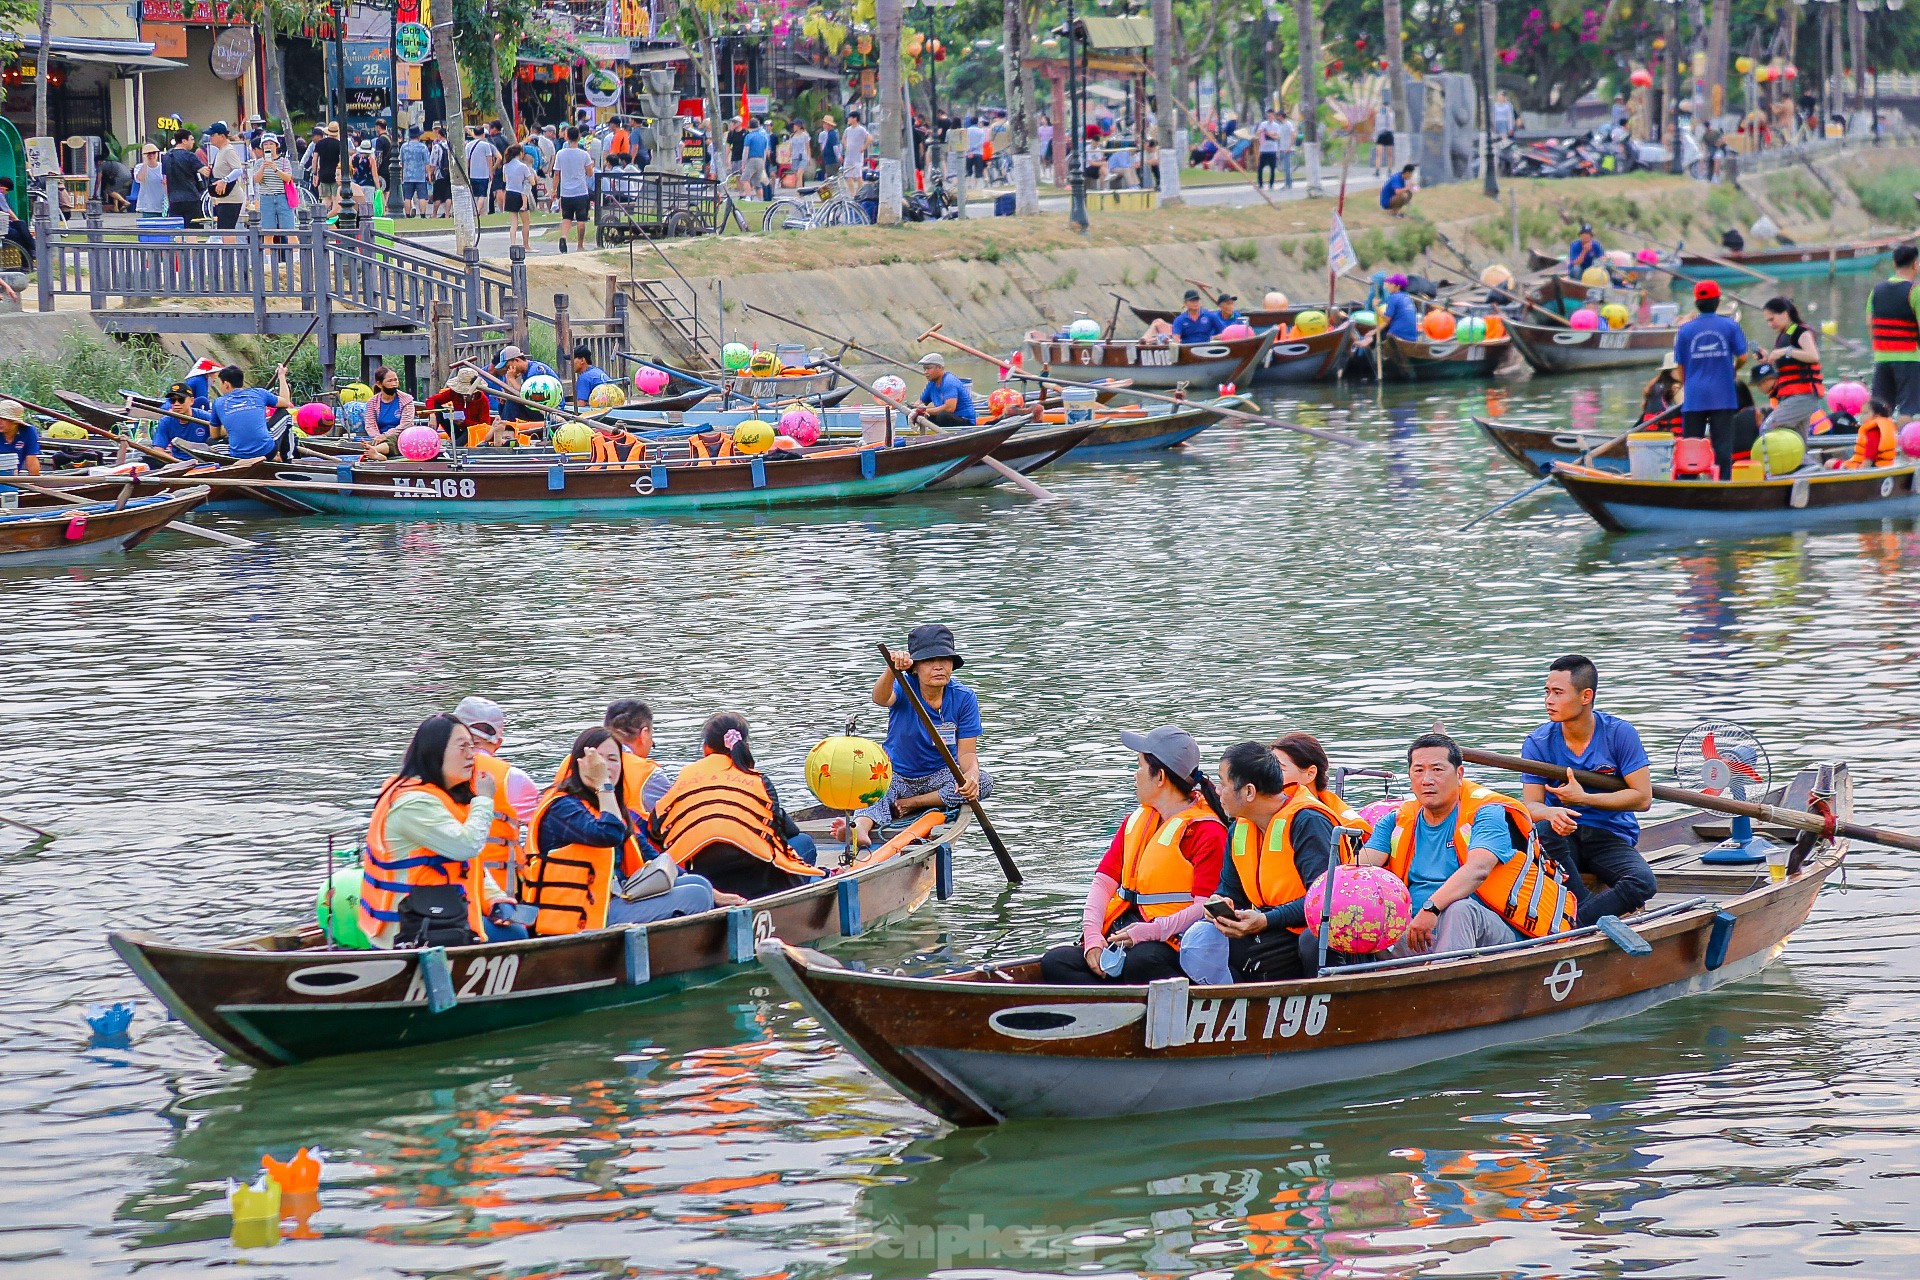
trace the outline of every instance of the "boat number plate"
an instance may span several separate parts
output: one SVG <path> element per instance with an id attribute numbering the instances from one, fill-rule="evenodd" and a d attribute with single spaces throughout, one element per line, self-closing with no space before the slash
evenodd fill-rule
<path id="1" fill-rule="evenodd" d="M 519 964 L 519 955 L 507 954 L 473 958 L 461 975 L 455 997 L 462 999 L 505 995 L 513 990 Z M 423 976 L 417 966 L 404 1000 L 410 1003 L 424 1003 L 427 997 Z"/>
<path id="2" fill-rule="evenodd" d="M 471 479 L 442 478 L 429 480 L 414 478 L 400 477 L 393 480 L 394 496 L 404 498 L 471 498 L 475 496 L 475 482 Z"/>
<path id="3" fill-rule="evenodd" d="M 1298 1035 L 1317 1036 L 1326 1028 L 1332 996 L 1323 994 L 1309 997 L 1299 995 L 1261 999 L 1240 998 L 1228 1000 L 1198 999 L 1192 1001 L 1188 1010 L 1188 1043 L 1210 1043 L 1248 1040 L 1249 1005 L 1265 1004 L 1264 1019 L 1259 1033 L 1262 1039 L 1290 1039 Z"/>
<path id="4" fill-rule="evenodd" d="M 1806 478 L 1801 478 L 1793 481 L 1789 495 L 1789 506 L 1795 509 L 1803 509 L 1808 505 L 1810 494 L 1810 481 Z"/>
<path id="5" fill-rule="evenodd" d="M 1567 958 L 1560 961 L 1551 973 L 1547 975 L 1543 982 L 1555 1002 L 1564 1001 L 1571 992 L 1578 979 L 1584 975 L 1574 958 Z"/>
<path id="6" fill-rule="evenodd" d="M 1624 331 L 1604 332 L 1599 335 L 1598 347 L 1603 350 L 1618 350 L 1626 348 L 1629 335 Z"/>

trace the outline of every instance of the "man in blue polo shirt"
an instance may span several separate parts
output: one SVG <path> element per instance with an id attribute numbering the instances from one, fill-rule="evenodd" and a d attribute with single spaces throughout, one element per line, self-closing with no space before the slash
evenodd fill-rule
<path id="1" fill-rule="evenodd" d="M 1602 261 L 1605 251 L 1596 238 L 1590 224 L 1582 223 L 1575 240 L 1570 243 L 1567 260 L 1567 276 L 1578 281 L 1587 268 Z"/>
<path id="2" fill-rule="evenodd" d="M 226 431 L 229 454 L 235 458 L 269 457 L 283 451 L 286 444 L 284 438 L 277 439 L 268 425 L 270 411 L 292 403 L 286 365 L 276 366 L 277 395 L 262 388 L 245 387 L 245 374 L 238 366 L 228 365 L 215 375 L 224 392 L 212 405 L 209 417 L 212 424 Z"/>
<path id="3" fill-rule="evenodd" d="M 1656 879 L 1638 849 L 1639 823 L 1633 815 L 1648 808 L 1651 801 L 1650 762 L 1635 728 L 1627 721 L 1595 709 L 1598 673 L 1589 658 L 1571 653 L 1552 662 L 1545 682 L 1545 707 L 1550 721 L 1529 734 L 1520 752 L 1525 758 L 1568 770 L 1564 779 L 1523 774 L 1523 795 L 1545 850 L 1561 864 L 1579 901 L 1578 924 L 1586 927 L 1605 915 L 1623 916 L 1643 906 L 1656 893 Z M 1571 775 L 1574 768 L 1623 778 L 1626 788 L 1604 793 L 1587 792 Z M 1588 890 L 1581 873 L 1590 873 L 1606 887 L 1598 892 Z"/>
<path id="4" fill-rule="evenodd" d="M 1216 312 L 1204 310 L 1201 295 L 1197 290 L 1188 289 L 1183 296 L 1183 310 L 1174 317 L 1171 324 L 1173 338 L 1182 344 L 1211 343 L 1227 325 Z"/>
<path id="5" fill-rule="evenodd" d="M 969 391 L 961 379 L 946 370 L 943 356 L 930 351 L 920 359 L 920 365 L 928 381 L 910 415 L 915 424 L 945 427 L 972 426 L 976 424 L 976 410 Z"/>
<path id="6" fill-rule="evenodd" d="M 205 444 L 211 439 L 209 412 L 193 409 L 193 391 L 185 382 L 173 384 L 166 393 L 167 407 L 152 429 L 151 442 L 155 448 L 162 449 L 183 460 L 191 460 L 193 456 L 177 446 L 178 442 Z"/>
<path id="7" fill-rule="evenodd" d="M 1698 315 L 1677 330 L 1673 353 L 1683 372 L 1682 437 L 1689 438 L 1711 437 L 1718 480 L 1729 480 L 1735 449 L 1735 413 L 1739 406 L 1736 369 L 1748 352 L 1748 344 L 1739 323 L 1717 313 L 1721 297 L 1720 285 L 1710 280 L 1698 283 L 1693 290 Z"/>

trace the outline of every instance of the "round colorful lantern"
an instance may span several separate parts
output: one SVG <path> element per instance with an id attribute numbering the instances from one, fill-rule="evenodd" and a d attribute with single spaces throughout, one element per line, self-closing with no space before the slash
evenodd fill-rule
<path id="1" fill-rule="evenodd" d="M 374 392 L 368 384 L 356 382 L 339 389 L 338 398 L 342 403 L 361 402 L 369 401 L 373 398 Z"/>
<path id="2" fill-rule="evenodd" d="M 1753 71 L 1755 65 L 1752 57 L 1742 56 L 1735 59 L 1735 69 L 1740 75 L 1745 75 Z"/>
<path id="3" fill-rule="evenodd" d="M 1479 277 L 1481 285 L 1491 288 L 1502 288 L 1511 283 L 1513 279 L 1511 270 L 1500 264 L 1492 264 L 1483 270 Z"/>
<path id="4" fill-rule="evenodd" d="M 1835 411 L 1857 417 L 1867 404 L 1870 397 L 1869 388 L 1856 381 L 1842 381 L 1830 386 L 1827 393 L 1827 401 L 1829 408 Z"/>
<path id="5" fill-rule="evenodd" d="M 808 753 L 805 762 L 806 782 L 813 793 L 827 808 L 849 812 L 867 807 L 885 796 L 892 780 L 892 765 L 883 747 L 872 740 L 854 736 L 835 736 L 823 740 Z"/>
<path id="6" fill-rule="evenodd" d="M 814 413 L 804 408 L 793 408 L 783 413 L 778 424 L 779 432 L 803 446 L 809 446 L 817 442 L 820 436 L 820 421 Z"/>
<path id="7" fill-rule="evenodd" d="M 734 429 L 733 436 L 735 447 L 740 453 L 752 455 L 764 453 L 773 447 L 776 432 L 773 425 L 759 419 L 751 419 L 741 423 Z"/>
<path id="8" fill-rule="evenodd" d="M 584 456 L 592 452 L 592 430 L 585 424 L 577 421 L 564 423 L 554 432 L 553 443 L 556 451 L 572 456 Z"/>
<path id="9" fill-rule="evenodd" d="M 1601 322 L 1599 314 L 1591 308 L 1583 307 L 1573 312 L 1569 319 L 1569 326 L 1577 330 L 1597 330 L 1600 326 Z"/>
<path id="10" fill-rule="evenodd" d="M 1243 322 L 1237 322 L 1224 327 L 1218 336 L 1221 341 L 1234 341 L 1251 338 L 1254 332 L 1250 325 Z"/>
<path id="11" fill-rule="evenodd" d="M 1351 319 L 1357 329 L 1371 329 L 1377 326 L 1378 320 L 1376 313 L 1370 310 L 1358 310 L 1352 314 Z"/>
<path id="12" fill-rule="evenodd" d="M 745 344 L 737 343 L 727 343 L 722 350 L 722 363 L 725 370 L 737 372 L 746 369 L 753 354 Z"/>
<path id="13" fill-rule="evenodd" d="M 331 429 L 335 421 L 335 410 L 330 406 L 316 401 L 298 406 L 295 412 L 295 422 L 298 429 L 306 435 L 319 435 Z"/>
<path id="14" fill-rule="evenodd" d="M 1653 82 L 1652 74 L 1646 68 L 1636 68 L 1629 74 L 1629 81 L 1636 88 L 1646 88 L 1651 86 Z"/>
<path id="15" fill-rule="evenodd" d="M 750 357 L 747 368 L 750 375 L 757 377 L 771 377 L 778 374 L 781 366 L 778 358 L 773 351 L 755 351 Z"/>
<path id="16" fill-rule="evenodd" d="M 1484 318 L 1477 316 L 1469 316 L 1461 319 L 1456 328 L 1455 339 L 1462 343 L 1471 345 L 1484 341 L 1486 334 L 1486 323 Z"/>
<path id="17" fill-rule="evenodd" d="M 1267 291 L 1263 299 L 1263 309 L 1270 310 L 1279 310 L 1287 308 L 1290 304 L 1287 295 L 1277 290 Z"/>
<path id="18" fill-rule="evenodd" d="M 641 368 L 634 378 L 635 387 L 641 393 L 647 396 L 657 396 L 664 392 L 669 382 L 669 376 L 664 371 L 653 368 Z"/>
<path id="19" fill-rule="evenodd" d="M 434 428 L 418 424 L 402 432 L 397 443 L 400 453 L 410 461 L 428 461 L 438 456 L 441 448 L 441 438 Z"/>
<path id="20" fill-rule="evenodd" d="M 1583 272 L 1581 278 L 1581 283 L 1589 287 L 1608 287 L 1611 283 L 1611 276 L 1607 269 L 1599 264 L 1595 264 L 1586 268 Z"/>
<path id="21" fill-rule="evenodd" d="M 1455 317 L 1448 311 L 1436 309 L 1427 312 L 1422 321 L 1422 330 L 1428 338 L 1435 341 L 1447 341 L 1455 335 L 1457 324 Z"/>
<path id="22" fill-rule="evenodd" d="M 1395 813 L 1403 802 L 1389 799 L 1382 799 L 1361 807 L 1358 811 L 1360 819 L 1367 826 L 1369 833 L 1386 817 Z"/>
<path id="23" fill-rule="evenodd" d="M 564 400 L 564 388 L 558 378 L 542 374 L 526 378 L 522 384 L 520 395 L 522 399 L 542 409 L 557 409 Z"/>
<path id="24" fill-rule="evenodd" d="M 1389 949 L 1404 935 L 1411 921 L 1412 905 L 1406 884 L 1384 867 L 1342 866 L 1334 870 L 1331 914 L 1325 917 L 1329 923 L 1329 943 L 1332 949 L 1352 954 L 1372 954 Z M 1316 933 L 1320 929 L 1328 897 L 1324 874 L 1307 887 L 1304 905 L 1308 931 Z"/>
<path id="25" fill-rule="evenodd" d="M 1763 432 L 1753 446 L 1753 455 L 1764 463 L 1769 474 L 1778 476 L 1788 474 L 1798 469 L 1805 459 L 1806 451 L 1805 442 L 1798 431 L 1780 428 Z"/>
<path id="26" fill-rule="evenodd" d="M 351 432 L 363 431 L 365 427 L 367 402 L 360 400 L 349 400 L 343 398 L 340 403 L 336 419 L 339 426 L 344 430 Z"/>
<path id="27" fill-rule="evenodd" d="M 1024 396 L 1010 388 L 996 388 L 988 397 L 988 406 L 991 413 L 996 417 L 1004 416 L 1024 409 Z"/>
<path id="28" fill-rule="evenodd" d="M 1839 325 L 1837 321 L 1832 319 L 1828 319 L 1821 322 L 1819 326 L 1820 332 L 1825 336 L 1836 336 L 1839 332 Z"/>
<path id="29" fill-rule="evenodd" d="M 1659 251 L 1649 248 L 1643 248 L 1635 254 L 1634 260 L 1637 264 L 1647 266 L 1659 265 Z"/>
<path id="30" fill-rule="evenodd" d="M 1091 342 L 1099 339 L 1101 335 L 1101 328 L 1098 322 L 1090 318 L 1082 317 L 1074 320 L 1068 325 L 1068 335 L 1071 340 L 1078 342 Z"/>
<path id="31" fill-rule="evenodd" d="M 353 949 L 372 949 L 372 944 L 363 931 L 358 913 L 363 877 L 362 867 L 355 865 L 337 870 L 316 897 L 315 910 L 316 920 L 325 935 L 338 945 Z"/>
<path id="32" fill-rule="evenodd" d="M 898 403 L 904 401 L 907 390 L 905 381 L 896 375 L 882 375 L 872 383 L 873 388 L 882 398 Z"/>
<path id="33" fill-rule="evenodd" d="M 1632 255 L 1625 250 L 1618 249 L 1606 252 L 1605 259 L 1609 265 L 1620 268 L 1627 268 L 1633 265 Z"/>
<path id="34" fill-rule="evenodd" d="M 1600 315 L 1609 329 L 1617 330 L 1626 328 L 1630 319 L 1630 313 L 1625 305 L 1618 303 L 1609 303 L 1600 308 Z"/>
<path id="35" fill-rule="evenodd" d="M 1920 459 L 1920 419 L 1905 424 L 1898 433 L 1898 441 L 1901 451 L 1909 458 Z"/>
<path id="36" fill-rule="evenodd" d="M 1309 310 L 1299 313 L 1295 323 L 1295 330 L 1299 336 L 1310 337 L 1325 333 L 1328 328 L 1328 319 L 1325 313 L 1319 310 Z"/>
<path id="37" fill-rule="evenodd" d="M 46 438 L 56 440 L 82 440 L 87 438 L 88 434 L 82 427 L 72 423 L 54 422 L 41 432 Z"/>
<path id="38" fill-rule="evenodd" d="M 595 409 L 606 409 L 617 408 L 625 405 L 627 398 L 624 390 L 616 384 L 609 382 L 596 386 L 590 394 L 588 404 Z"/>
<path id="39" fill-rule="evenodd" d="M 1490 314 L 1484 318 L 1485 334 L 1484 341 L 1495 341 L 1505 339 L 1507 335 L 1503 318 L 1497 314 Z"/>

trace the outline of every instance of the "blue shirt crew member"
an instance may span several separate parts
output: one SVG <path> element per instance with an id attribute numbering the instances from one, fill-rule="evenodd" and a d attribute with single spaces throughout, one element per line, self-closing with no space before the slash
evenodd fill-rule
<path id="1" fill-rule="evenodd" d="M 579 406 L 589 406 L 594 389 L 613 381 L 605 371 L 593 363 L 591 350 L 586 344 L 579 344 L 572 353 L 572 366 L 575 380 L 574 399 Z"/>
<path id="2" fill-rule="evenodd" d="M 875 828 L 935 808 L 956 809 L 963 801 L 985 799 L 993 794 L 993 780 L 980 767 L 977 750 L 982 727 L 977 696 L 972 689 L 953 680 L 953 673 L 964 664 L 949 626 L 935 623 L 916 626 L 909 634 L 907 651 L 890 651 L 891 670 L 875 683 L 871 695 L 874 704 L 888 709 L 888 730 L 884 745 L 894 768 L 888 795 L 856 816 L 860 839 L 865 844 Z M 962 775 L 957 779 L 920 721 L 911 697 L 899 688 L 898 672 L 917 690 L 928 709 L 935 727 L 954 755 Z"/>
<path id="3" fill-rule="evenodd" d="M 946 370 L 943 356 L 936 352 L 929 352 L 921 358 L 920 365 L 928 381 L 910 415 L 915 424 L 948 427 L 976 425 L 976 413 L 971 394 L 960 378 Z"/>
<path id="4" fill-rule="evenodd" d="M 225 391 L 212 405 L 209 417 L 211 424 L 226 430 L 229 454 L 236 458 L 266 457 L 285 453 L 286 443 L 284 436 L 277 439 L 268 426 L 269 412 L 292 402 L 285 365 L 276 366 L 277 395 L 262 388 L 245 387 L 244 373 L 238 366 L 228 365 L 215 376 Z"/>
<path id="5" fill-rule="evenodd" d="M 20 402 L 10 399 L 0 399 L 0 476 L 29 475 L 39 474 L 41 469 L 41 450 L 37 429 L 26 421 L 26 410 Z"/>
<path id="6" fill-rule="evenodd" d="M 1504 807 L 1485 803 L 1474 816 L 1463 857 L 1454 843 L 1465 777 L 1462 756 L 1456 743 L 1444 734 L 1430 733 L 1417 737 L 1408 749 L 1409 782 L 1419 808 L 1413 818 L 1412 853 L 1406 876 L 1414 914 L 1407 933 L 1390 951 L 1391 956 L 1472 950 L 1519 940 L 1519 933 L 1478 897 L 1479 887 L 1497 867 L 1516 855 Z M 1399 810 L 1382 818 L 1363 848 L 1361 860 L 1364 865 L 1386 865 L 1391 857 Z"/>
<path id="7" fill-rule="evenodd" d="M 1390 175 L 1384 183 L 1379 194 L 1379 204 L 1382 209 L 1398 216 L 1403 216 L 1403 210 L 1410 204 L 1414 194 L 1411 179 L 1416 170 L 1416 165 L 1407 164 L 1397 173 Z"/>
<path id="8" fill-rule="evenodd" d="M 1735 321 L 1717 314 L 1721 296 L 1720 286 L 1712 281 L 1702 281 L 1694 287 L 1694 301 L 1699 314 L 1677 330 L 1673 355 L 1683 371 L 1682 437 L 1687 438 L 1711 437 L 1718 479 L 1730 479 L 1735 443 L 1735 412 L 1738 407 L 1736 367 L 1749 351 L 1743 329 Z"/>
<path id="9" fill-rule="evenodd" d="M 191 455 L 175 445 L 179 442 L 206 444 L 211 438 L 210 414 L 193 408 L 193 393 L 185 383 L 175 383 L 166 393 L 168 407 L 154 426 L 152 433 L 152 445 L 184 460 L 191 460 Z"/>
<path id="10" fill-rule="evenodd" d="M 1204 310 L 1199 291 L 1189 289 L 1183 296 L 1183 311 L 1176 314 L 1171 322 L 1172 337 L 1183 345 L 1212 342 L 1226 326 L 1217 313 Z"/>
<path id="11" fill-rule="evenodd" d="M 517 396 L 528 378 L 541 375 L 557 377 L 556 371 L 543 362 L 532 360 L 516 346 L 508 345 L 500 351 L 496 364 L 489 372 L 493 379 Z M 492 398 L 497 416 L 508 421 L 544 421 L 544 413 L 495 394 Z"/>
<path id="12" fill-rule="evenodd" d="M 1634 814 L 1647 809 L 1651 801 L 1650 762 L 1635 728 L 1629 722 L 1596 709 L 1597 669 L 1587 657 L 1571 653 L 1554 661 L 1547 672 L 1544 700 L 1549 721 L 1529 734 L 1520 753 L 1526 758 L 1566 769 L 1565 778 L 1524 774 L 1524 798 L 1545 850 L 1569 873 L 1570 886 L 1580 902 L 1578 925 L 1587 926 L 1606 915 L 1623 916 L 1643 906 L 1658 890 L 1655 877 L 1637 847 L 1640 826 Z M 1571 775 L 1574 768 L 1621 778 L 1627 785 L 1622 791 L 1588 793 Z M 1591 874 L 1605 888 L 1590 892 L 1581 873 Z"/>
<path id="13" fill-rule="evenodd" d="M 1378 310 L 1379 322 L 1377 327 L 1364 335 L 1357 341 L 1356 346 L 1362 349 L 1372 346 L 1382 330 L 1401 340 L 1418 341 L 1421 335 L 1418 307 L 1407 290 L 1408 278 L 1403 274 L 1397 273 L 1386 277 L 1380 282 L 1385 296 Z"/>
<path id="14" fill-rule="evenodd" d="M 1567 261 L 1567 275 L 1571 278 L 1578 280 L 1587 268 L 1602 261 L 1605 251 L 1595 237 L 1591 225 L 1583 223 L 1575 240 L 1570 243 Z"/>

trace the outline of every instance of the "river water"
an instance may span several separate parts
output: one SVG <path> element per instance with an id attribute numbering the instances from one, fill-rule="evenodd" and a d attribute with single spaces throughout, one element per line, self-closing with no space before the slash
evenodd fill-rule
<path id="1" fill-rule="evenodd" d="M 1310 393 L 1286 412 L 1361 437 L 1357 451 L 1260 427 L 1216 426 L 1179 455 L 1044 472 L 1064 501 L 1040 506 L 1012 492 L 954 494 L 866 509 L 633 524 L 249 523 L 265 549 L 243 556 L 169 539 L 120 561 L 0 575 L 18 669 L 0 700 L 0 811 L 56 829 L 51 846 L 0 831 L 5 999 L 0 1020 L 0 1272 L 34 1276 L 199 1275 L 233 1263 L 260 1277 L 1224 1275 L 1249 1266 L 1287 1275 L 1799 1277 L 1834 1267 L 1905 1275 L 1920 1214 L 1919 959 L 1908 923 L 1920 902 L 1911 856 L 1863 847 L 1780 963 L 1756 980 L 1608 1028 L 1329 1092 L 1181 1115 L 955 1132 L 892 1095 L 756 974 L 681 1000 L 435 1049 L 262 1072 L 226 1061 L 162 1011 L 103 945 L 110 926 L 205 940 L 267 930 L 311 909 L 328 834 L 350 841 L 417 719 L 478 691 L 509 708 L 508 754 L 539 777 L 610 698 L 642 693 L 658 708 L 662 756 L 685 760 L 706 713 L 745 711 L 760 755 L 795 798 L 805 748 L 862 709 L 875 641 L 932 618 L 955 626 L 987 719 L 982 755 L 1001 783 L 992 810 L 1029 878 L 1010 894 L 982 848 L 965 851 L 955 899 L 846 948 L 855 957 L 914 965 L 1021 952 L 1071 935 L 1090 868 L 1131 799 L 1120 729 L 1177 720 L 1211 748 L 1297 726 L 1319 733 L 1343 764 L 1388 764 L 1437 717 L 1465 739 L 1511 749 L 1536 721 L 1544 664 L 1571 649 L 1600 662 L 1602 705 L 1637 722 L 1662 778 L 1684 731 L 1706 716 L 1738 720 L 1762 735 L 1777 777 L 1817 758 L 1852 761 L 1860 810 L 1883 825 L 1920 830 L 1914 766 L 1919 539 L 1906 521 L 1729 542 L 1613 540 L 1551 496 L 1462 536 L 1454 526 L 1527 482 L 1473 430 L 1470 412 L 1607 430 L 1625 423 L 1643 375 Z M 321 1208 L 268 1248 L 234 1243 L 223 1184 L 310 1143 L 330 1154 Z M 128 1044 L 91 1042 L 87 1005 L 138 1000 Z M 1857 334 L 1857 291 L 1830 299 Z"/>

